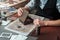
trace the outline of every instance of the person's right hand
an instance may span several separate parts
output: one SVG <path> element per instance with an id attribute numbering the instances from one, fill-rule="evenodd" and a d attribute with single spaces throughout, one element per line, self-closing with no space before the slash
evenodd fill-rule
<path id="1" fill-rule="evenodd" d="M 22 16 L 23 12 L 23 10 L 24 9 L 20 8 L 18 10 L 18 16 Z"/>

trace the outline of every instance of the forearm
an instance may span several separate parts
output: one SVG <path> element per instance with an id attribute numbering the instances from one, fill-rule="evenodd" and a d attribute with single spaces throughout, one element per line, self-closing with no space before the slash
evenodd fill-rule
<path id="1" fill-rule="evenodd" d="M 54 20 L 52 21 L 45 21 L 45 23 L 43 24 L 50 26 L 60 26 L 60 20 Z"/>
<path id="2" fill-rule="evenodd" d="M 30 11 L 29 7 L 25 6 L 25 7 L 22 8 L 26 10 L 29 11 Z"/>
<path id="3" fill-rule="evenodd" d="M 34 9 L 35 4 L 35 0 L 30 0 L 30 2 L 26 5 L 25 5 L 24 9 L 26 9 L 28 11 L 32 10 L 33 9 Z"/>

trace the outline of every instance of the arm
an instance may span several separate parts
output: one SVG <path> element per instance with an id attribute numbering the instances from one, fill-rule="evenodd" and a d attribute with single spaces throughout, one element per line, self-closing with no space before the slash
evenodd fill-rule
<path id="1" fill-rule="evenodd" d="M 45 21 L 37 19 L 35 19 L 34 22 L 35 25 L 42 26 L 60 26 L 60 19 L 56 20 L 51 20 Z"/>
<path id="2" fill-rule="evenodd" d="M 44 21 L 44 25 L 47 26 L 60 26 L 60 18 L 59 20 L 55 20 L 49 21 Z"/>
<path id="3" fill-rule="evenodd" d="M 34 9 L 35 4 L 35 0 L 30 0 L 30 2 L 26 5 L 25 6 L 26 10 L 28 7 L 29 9 L 30 10 Z"/>
<path id="4" fill-rule="evenodd" d="M 36 0 L 31 0 L 25 7 L 21 8 L 18 9 L 18 16 L 21 16 L 23 14 L 23 10 L 27 10 L 28 11 L 34 9 L 34 6 L 35 2 L 34 1 Z"/>
<path id="5" fill-rule="evenodd" d="M 22 8 L 25 9 L 29 11 L 30 10 L 34 9 L 35 0 L 31 0 L 26 6 L 25 4 L 25 7 Z"/>

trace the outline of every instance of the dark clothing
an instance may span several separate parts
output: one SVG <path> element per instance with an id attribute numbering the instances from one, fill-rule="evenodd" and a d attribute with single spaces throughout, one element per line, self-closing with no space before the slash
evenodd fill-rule
<path id="1" fill-rule="evenodd" d="M 60 14 L 56 7 L 57 0 L 48 0 L 47 3 L 46 3 L 44 8 L 42 10 L 39 6 L 40 4 L 40 0 L 37 1 L 37 0 L 36 1 L 36 6 L 35 7 L 37 8 L 37 12 L 36 15 L 42 16 L 50 19 L 57 20 L 55 19 L 60 19 Z M 37 5 L 37 3 L 38 3 L 38 4 Z"/>

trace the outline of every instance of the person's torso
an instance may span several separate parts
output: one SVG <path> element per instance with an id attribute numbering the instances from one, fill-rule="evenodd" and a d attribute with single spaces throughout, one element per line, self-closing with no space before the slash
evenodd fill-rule
<path id="1" fill-rule="evenodd" d="M 35 5 L 37 6 L 35 7 L 39 10 L 38 11 L 37 15 L 45 17 L 51 19 L 59 19 L 60 17 L 60 15 L 56 7 L 57 0 L 46 0 L 45 4 L 44 2 L 45 6 L 44 4 L 43 8 L 41 8 L 41 1 L 39 0 L 38 1 L 36 0 L 36 3 L 39 3 Z"/>

